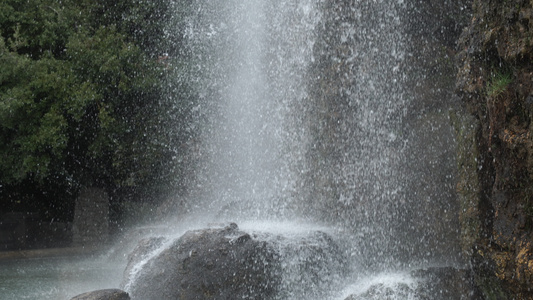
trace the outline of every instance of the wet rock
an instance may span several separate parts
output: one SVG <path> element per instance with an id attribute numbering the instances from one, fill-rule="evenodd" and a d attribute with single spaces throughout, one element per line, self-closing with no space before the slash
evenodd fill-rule
<path id="1" fill-rule="evenodd" d="M 130 300 L 128 293 L 118 289 L 107 289 L 103 290 L 100 290 L 84 293 L 74 297 L 70 299 L 73 300 Z"/>
<path id="2" fill-rule="evenodd" d="M 357 295 L 351 295 L 344 300 L 385 300 L 408 299 L 418 299 L 415 295 L 415 291 L 406 284 L 400 283 L 395 285 L 391 286 L 383 284 L 377 284 L 372 286 L 365 292 L 361 294 Z"/>
<path id="3" fill-rule="evenodd" d="M 135 248 L 140 245 L 142 240 L 155 238 L 158 237 L 162 237 L 169 227 L 163 226 L 141 226 L 139 227 L 132 228 L 118 235 L 113 238 L 113 246 L 107 254 L 110 260 L 117 261 L 121 260 L 127 263 L 130 255 L 134 253 Z"/>
<path id="4" fill-rule="evenodd" d="M 149 237 L 147 238 L 141 239 L 137 245 L 134 249 L 128 256 L 128 262 L 124 272 L 122 286 L 125 286 L 131 279 L 131 277 L 135 272 L 134 268 L 140 264 L 144 260 L 148 259 L 153 251 L 157 249 L 162 246 L 167 239 L 163 237 Z"/>
<path id="5" fill-rule="evenodd" d="M 169 299 L 327 299 L 329 291 L 345 277 L 347 270 L 347 262 L 344 253 L 328 234 L 318 231 L 284 234 L 261 232 L 244 232 L 233 223 L 227 226 L 190 231 L 186 233 L 174 242 L 166 243 L 163 248 L 150 253 L 153 257 L 136 264 L 133 254 L 125 274 L 125 280 L 122 287 L 129 292 L 133 300 Z M 159 242 L 146 240 L 140 244 L 137 251 L 141 257 L 148 245 Z"/>
<path id="6" fill-rule="evenodd" d="M 278 290 L 278 299 L 327 299 L 331 298 L 330 292 L 336 288 L 343 280 L 348 271 L 347 260 L 344 252 L 327 233 L 320 231 L 313 231 L 300 234 L 286 236 L 280 235 L 272 235 L 263 237 L 277 253 L 278 262 L 281 266 L 280 274 L 276 275 L 282 279 Z"/>
<path id="7" fill-rule="evenodd" d="M 344 300 L 392 300 L 401 299 L 424 300 L 446 300 L 450 299 L 459 300 L 479 300 L 483 299 L 474 286 L 472 274 L 469 270 L 459 269 L 447 267 L 435 268 L 421 269 L 413 271 L 409 274 L 409 280 L 394 282 L 381 282 L 377 281 L 358 293 L 349 296 Z"/>
<path id="8" fill-rule="evenodd" d="M 417 299 L 423 300 L 438 299 L 447 299 L 468 300 L 481 299 L 475 289 L 472 275 L 469 270 L 452 268 L 453 267 L 445 267 L 443 268 L 433 268 L 417 270 L 412 272 L 414 277 L 419 278 L 420 281 L 416 289 Z"/>
<path id="9" fill-rule="evenodd" d="M 32 218 L 32 216 L 26 213 L 14 212 L 3 214 L 0 218 L 0 250 L 7 250 L 22 249 L 27 248 L 28 241 L 29 227 L 29 222 Z"/>
<path id="10" fill-rule="evenodd" d="M 467 144 L 460 144 L 458 156 L 467 157 L 471 153 L 468 166 L 459 162 L 459 182 L 457 186 L 459 194 L 461 229 L 464 252 L 471 262 L 476 284 L 487 299 L 533 299 L 533 255 L 532 233 L 531 228 L 533 185 L 533 149 L 531 93 L 533 89 L 533 28 L 530 24 L 533 10 L 533 2 L 520 0 L 500 1 L 488 1 L 474 0 L 473 17 L 458 42 L 458 59 L 457 90 L 467 113 L 477 120 L 473 140 Z M 464 139 L 465 135 L 459 136 L 458 140 Z"/>
<path id="11" fill-rule="evenodd" d="M 252 239 L 250 235 L 239 230 L 234 223 L 223 228 L 213 228 L 189 231 L 144 264 L 136 274 L 130 274 L 130 280 L 123 286 L 130 292 L 132 299 L 155 300 L 178 299 L 268 299 L 273 296 L 279 284 L 278 279 L 274 276 L 277 272 L 279 265 L 275 263 L 276 255 L 268 246 L 266 242 Z"/>

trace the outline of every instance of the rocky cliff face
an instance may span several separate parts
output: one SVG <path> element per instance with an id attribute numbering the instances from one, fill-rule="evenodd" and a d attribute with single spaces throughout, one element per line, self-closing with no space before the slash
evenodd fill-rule
<path id="1" fill-rule="evenodd" d="M 533 85 L 533 0 L 475 0 L 473 6 L 473 16 L 471 23 L 463 33 L 459 42 L 457 88 L 466 112 L 456 124 L 460 145 L 458 160 L 459 176 L 458 191 L 461 203 L 461 216 L 463 251 L 472 258 L 476 282 L 487 299 L 531 299 L 533 295 L 533 186 Z"/>
<path id="2" fill-rule="evenodd" d="M 336 0 L 323 2 L 314 51 L 315 60 L 309 71 L 309 103 L 314 105 L 301 108 L 303 128 L 308 128 L 311 144 L 306 153 L 306 169 L 301 186 L 306 187 L 309 193 L 303 193 L 304 213 L 358 231 L 363 226 L 368 232 L 361 243 L 367 243 L 362 255 L 372 257 L 371 262 L 384 261 L 387 266 L 392 256 L 395 261 L 450 259 L 450 253 L 457 253 L 457 204 L 455 192 L 455 167 L 454 138 L 448 118 L 449 108 L 457 106 L 454 95 L 455 68 L 453 62 L 456 41 L 469 20 L 471 0 L 355 1 Z M 383 245 L 378 259 L 374 245 Z"/>

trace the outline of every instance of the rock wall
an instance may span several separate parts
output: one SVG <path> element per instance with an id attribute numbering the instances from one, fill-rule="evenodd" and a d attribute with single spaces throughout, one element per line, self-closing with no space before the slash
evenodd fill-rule
<path id="1" fill-rule="evenodd" d="M 360 242 L 369 244 L 361 255 L 371 257 L 369 263 L 394 261 L 447 260 L 458 260 L 458 206 L 455 190 L 455 141 L 449 118 L 449 110 L 457 105 L 454 89 L 456 71 L 454 65 L 455 43 L 470 20 L 471 0 L 401 1 L 346 1 L 336 0 L 324 2 L 314 50 L 315 60 L 310 69 L 309 95 L 312 109 L 301 109 L 308 121 L 301 127 L 308 128 L 313 142 L 306 154 L 307 165 L 301 186 L 308 187 L 308 193 L 302 193 L 305 205 L 301 209 L 305 214 L 358 231 L 363 225 L 369 232 Z M 379 259 L 373 245 L 381 245 Z"/>
<path id="2" fill-rule="evenodd" d="M 71 234 L 71 223 L 61 222 L 43 222 L 38 213 L 24 212 L 11 212 L 0 215 L 0 250 L 15 250 L 32 249 L 56 247 L 62 247 L 70 245 L 72 239 Z"/>
<path id="3" fill-rule="evenodd" d="M 76 246 L 95 246 L 107 242 L 109 233 L 109 198 L 107 194 L 103 189 L 91 187 L 82 189 L 79 196 L 76 200 L 72 232 L 73 236 L 73 244 Z"/>
<path id="4" fill-rule="evenodd" d="M 533 139 L 532 132 L 533 101 L 533 0 L 475 0 L 473 6 L 473 16 L 470 24 L 463 33 L 459 41 L 458 70 L 456 86 L 462 101 L 464 113 L 458 115 L 456 128 L 460 147 L 458 157 L 459 181 L 457 186 L 461 204 L 462 243 L 464 252 L 471 257 L 476 282 L 486 299 L 533 299 L 533 293 L 533 192 Z"/>

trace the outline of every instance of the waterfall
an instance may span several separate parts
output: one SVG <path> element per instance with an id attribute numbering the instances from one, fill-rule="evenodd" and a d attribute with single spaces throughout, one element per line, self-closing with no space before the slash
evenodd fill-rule
<path id="1" fill-rule="evenodd" d="M 189 44 L 199 63 L 200 101 L 204 114 L 200 117 L 208 121 L 202 124 L 201 150 L 203 159 L 197 171 L 198 188 L 193 191 L 195 206 L 203 212 L 208 211 L 222 218 L 241 219 L 284 218 L 295 215 L 295 202 L 301 170 L 298 165 L 304 165 L 309 129 L 299 125 L 302 113 L 298 109 L 306 106 L 310 101 L 307 91 L 306 72 L 313 60 L 314 29 L 319 20 L 318 1 L 251 1 L 197 2 L 196 14 L 190 17 Z"/>
<path id="2" fill-rule="evenodd" d="M 299 219 L 328 224 L 358 237 L 354 251 L 359 256 L 367 256 L 367 264 L 387 265 L 431 258 L 449 250 L 433 251 L 436 243 L 426 241 L 449 229 L 450 219 L 446 219 L 440 230 L 426 226 L 433 209 L 428 198 L 422 199 L 412 187 L 416 178 L 413 166 L 427 163 L 417 158 L 424 150 L 415 148 L 417 136 L 408 118 L 412 118 L 413 95 L 408 86 L 411 75 L 416 71 L 413 65 L 412 41 L 405 24 L 410 7 L 401 0 L 375 1 L 194 1 L 187 25 L 187 42 L 196 70 L 194 79 L 199 97 L 198 112 L 200 161 L 196 170 L 196 180 L 189 200 L 192 212 L 201 212 L 208 219 L 231 221 Z M 429 184 L 423 189 L 435 189 Z"/>
<path id="3" fill-rule="evenodd" d="M 117 240 L 114 249 L 94 262 L 74 264 L 68 261 L 58 269 L 56 258 L 20 268 L 18 261 L 6 263 L 6 277 L 32 270 L 41 278 L 60 277 L 63 287 L 52 281 L 49 293 L 38 292 L 35 298 L 63 296 L 118 285 L 135 299 L 339 299 L 475 299 L 471 275 L 459 253 L 458 207 L 454 189 L 454 139 L 447 115 L 453 101 L 453 67 L 439 48 L 456 40 L 459 29 L 420 28 L 428 19 L 453 7 L 439 22 L 449 22 L 462 12 L 465 1 L 350 0 L 191 0 L 174 2 L 176 16 L 165 32 L 180 43 L 160 59 L 162 74 L 171 74 L 168 90 L 176 104 L 169 113 L 179 118 L 166 134 L 174 138 L 177 155 L 172 160 L 186 161 L 170 174 L 177 174 L 178 196 L 155 210 L 155 216 L 171 215 L 170 219 L 132 229 Z M 102 280 L 102 274 L 112 274 L 113 280 Z M 72 271 L 88 275 L 72 277 Z M 41 280 L 33 280 L 40 290 Z"/>
<path id="4" fill-rule="evenodd" d="M 246 232 L 240 232 L 237 225 L 222 226 L 223 239 L 259 240 L 270 246 L 279 264 L 279 277 L 291 283 L 281 286 L 279 299 L 301 299 L 340 296 L 336 288 L 355 282 L 342 297 L 347 300 L 362 294 L 370 297 L 388 294 L 416 299 L 421 279 L 436 274 L 441 278 L 462 277 L 449 270 L 411 272 L 414 267 L 448 265 L 457 258 L 455 219 L 451 197 L 444 197 L 451 186 L 438 187 L 439 182 L 432 183 L 432 174 L 423 186 L 417 182 L 434 168 L 428 161 L 445 158 L 441 165 L 453 164 L 446 149 L 434 150 L 438 143 L 452 140 L 445 111 L 412 111 L 420 97 L 413 90 L 425 76 L 420 69 L 413 35 L 406 20 L 413 9 L 413 4 L 398 0 L 358 1 L 289 0 L 285 1 L 209 1 L 191 0 L 189 13 L 185 21 L 185 46 L 193 67 L 185 79 L 198 96 L 193 123 L 198 137 L 193 148 L 196 161 L 186 202 L 181 208 L 177 231 L 183 233 L 186 224 L 196 228 L 206 224 L 246 224 Z M 166 265 L 157 255 L 170 257 L 183 255 L 176 246 L 181 242 L 174 238 L 143 258 L 142 263 L 158 268 Z M 130 268 L 151 281 L 158 276 L 135 267 Z M 293 283 L 303 278 L 302 270 L 310 271 L 305 286 L 296 287 Z M 308 290 L 317 282 L 328 282 L 329 290 Z M 291 228 L 308 227 L 301 236 L 292 234 Z M 137 288 L 144 279 L 134 279 L 125 286 Z M 189 234 L 188 238 L 205 235 L 197 231 Z M 323 253 L 332 253 L 331 266 Z M 298 255 L 306 246 L 307 256 Z M 207 233 L 219 234 L 216 228 Z M 427 133 L 427 124 L 431 124 L 431 132 Z"/>
<path id="5" fill-rule="evenodd" d="M 310 187 L 307 197 L 313 202 L 309 212 L 327 220 L 353 233 L 357 231 L 358 240 L 354 255 L 365 258 L 367 264 L 379 263 L 387 265 L 398 262 L 398 253 L 403 241 L 397 241 L 399 223 L 403 221 L 402 208 L 407 202 L 405 192 L 406 184 L 409 179 L 403 176 L 406 146 L 410 141 L 404 133 L 405 129 L 404 120 L 410 101 L 405 84 L 408 68 L 406 61 L 409 38 L 403 29 L 402 18 L 405 8 L 403 1 L 334 1 L 323 4 L 324 14 L 318 29 L 318 40 L 315 49 L 317 60 L 310 71 L 310 91 L 315 107 L 309 110 L 310 125 L 313 135 L 313 144 L 307 154 L 308 176 L 304 180 L 306 186 Z"/>

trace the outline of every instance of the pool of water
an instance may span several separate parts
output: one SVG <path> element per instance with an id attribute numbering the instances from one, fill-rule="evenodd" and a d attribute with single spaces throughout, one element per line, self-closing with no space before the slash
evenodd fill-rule
<path id="1" fill-rule="evenodd" d="M 62 258 L 18 259 L 14 260 L 0 261 L 0 300 L 18 299 L 43 300 L 67 300 L 76 295 L 89 291 L 108 288 L 118 288 L 124 269 L 123 265 L 101 258 L 70 257 Z"/>

